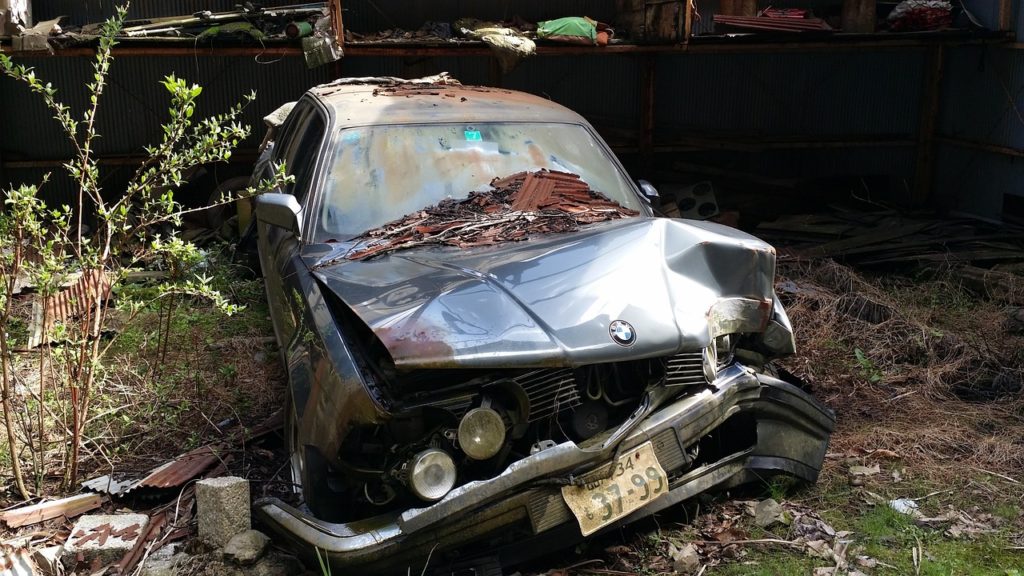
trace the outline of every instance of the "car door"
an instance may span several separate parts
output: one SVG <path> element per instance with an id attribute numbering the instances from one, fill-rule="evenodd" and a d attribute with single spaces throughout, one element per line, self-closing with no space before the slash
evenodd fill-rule
<path id="1" fill-rule="evenodd" d="M 304 300 L 297 274 L 309 274 L 299 255 L 303 240 L 282 228 L 259 222 L 258 227 L 259 256 L 266 286 L 268 303 L 278 341 L 286 348 L 294 337 L 303 313 Z M 281 138 L 275 146 L 275 162 L 285 162 L 286 173 L 294 177 L 294 182 L 281 188 L 278 192 L 293 194 L 301 206 L 307 202 L 314 184 L 315 171 L 327 127 L 327 116 L 319 106 L 307 100 L 301 100 L 285 125 Z"/>

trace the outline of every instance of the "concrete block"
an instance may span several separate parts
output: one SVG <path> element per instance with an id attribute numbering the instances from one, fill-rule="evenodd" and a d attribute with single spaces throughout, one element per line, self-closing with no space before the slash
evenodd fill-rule
<path id="1" fill-rule="evenodd" d="M 119 561 L 122 557 L 132 549 L 144 533 L 149 521 L 148 516 L 141 514 L 124 514 L 122 515 L 87 515 L 79 518 L 64 546 L 64 565 L 71 569 L 80 562 L 90 566 L 94 565 L 101 566 Z"/>
<path id="2" fill-rule="evenodd" d="M 198 536 L 203 543 L 218 548 L 225 546 L 233 536 L 251 528 L 251 518 L 249 484 L 247 480 L 236 477 L 219 477 L 196 482 L 196 495 L 198 522 Z"/>

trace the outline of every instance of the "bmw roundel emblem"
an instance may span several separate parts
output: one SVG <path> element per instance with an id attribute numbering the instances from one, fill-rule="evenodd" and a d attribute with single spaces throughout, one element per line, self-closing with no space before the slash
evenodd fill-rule
<path id="1" fill-rule="evenodd" d="M 609 327 L 609 332 L 612 339 L 615 343 L 624 346 L 630 346 L 635 343 L 636 337 L 636 333 L 632 325 L 625 321 L 621 320 L 614 320 Z"/>

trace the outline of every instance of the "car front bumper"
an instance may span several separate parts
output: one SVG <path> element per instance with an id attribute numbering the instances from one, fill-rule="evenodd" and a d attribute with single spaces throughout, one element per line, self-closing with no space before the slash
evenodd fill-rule
<path id="1" fill-rule="evenodd" d="M 590 446 L 566 442 L 515 462 L 495 478 L 464 484 L 433 505 L 396 514 L 341 524 L 323 522 L 273 497 L 255 502 L 256 516 L 269 530 L 291 543 L 313 565 L 325 557 L 334 568 L 354 573 L 420 572 L 430 556 L 436 564 L 446 551 L 501 535 L 519 534 L 513 539 L 521 546 L 526 539 L 564 547 L 582 538 L 575 519 L 562 499 L 559 485 L 576 473 L 594 470 L 613 461 L 616 455 L 650 440 L 660 463 L 671 479 L 669 492 L 603 530 L 655 513 L 707 490 L 737 485 L 779 471 L 812 482 L 817 479 L 835 421 L 833 412 L 804 391 L 792 385 L 734 364 L 721 372 L 711 388 L 667 403 L 645 416 L 619 443 Z M 757 440 L 711 462 L 695 463 L 688 448 L 736 415 L 746 415 L 754 424 Z M 536 552 L 546 548 L 534 545 L 530 550 Z"/>

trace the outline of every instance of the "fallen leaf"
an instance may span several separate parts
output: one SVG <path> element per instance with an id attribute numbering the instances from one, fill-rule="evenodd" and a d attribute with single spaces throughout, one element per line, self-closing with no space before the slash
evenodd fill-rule
<path id="1" fill-rule="evenodd" d="M 673 571 L 677 574 L 684 575 L 694 574 L 700 568 L 700 558 L 697 550 L 693 545 L 688 543 L 681 548 L 677 548 L 674 546 L 670 546 L 670 556 L 672 560 Z"/>
<path id="2" fill-rule="evenodd" d="M 849 469 L 849 473 L 854 476 L 869 476 L 877 474 L 881 472 L 880 466 L 877 464 L 869 467 L 867 466 L 851 466 Z"/>
<path id="3" fill-rule="evenodd" d="M 877 560 L 868 556 L 857 556 L 855 559 L 856 564 L 859 566 L 872 569 L 877 567 L 879 565 Z"/>

